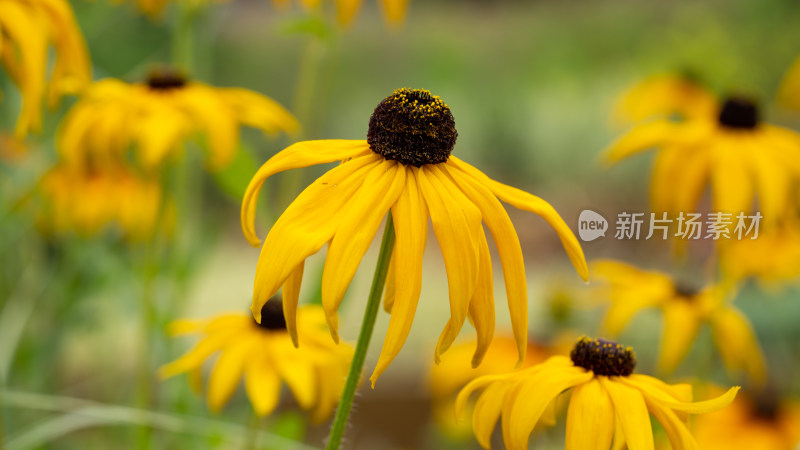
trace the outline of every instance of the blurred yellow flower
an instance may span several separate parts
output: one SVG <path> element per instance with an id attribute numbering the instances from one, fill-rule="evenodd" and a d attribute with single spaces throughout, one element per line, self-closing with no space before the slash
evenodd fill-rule
<path id="1" fill-rule="evenodd" d="M 108 227 L 119 227 L 126 237 L 134 239 L 142 239 L 151 236 L 159 225 L 158 220 L 161 209 L 166 207 L 163 201 L 161 187 L 157 180 L 144 178 L 121 165 L 107 166 L 100 169 L 75 168 L 59 165 L 44 174 L 38 185 L 43 204 L 39 219 L 39 225 L 45 232 L 61 234 L 73 232 L 83 236 L 93 235 Z"/>
<path id="2" fill-rule="evenodd" d="M 698 418 L 694 424 L 695 435 L 699 448 L 706 450 L 794 450 L 800 442 L 800 402 L 793 400 L 781 400 L 771 393 L 751 392 L 750 395 L 739 395 L 728 408 Z M 748 394 L 747 389 L 742 394 Z"/>
<path id="3" fill-rule="evenodd" d="M 409 0 L 377 0 L 383 12 L 384 18 L 390 26 L 397 27 L 401 25 L 404 21 L 408 6 Z M 338 23 L 343 26 L 348 26 L 352 24 L 361 7 L 363 0 L 335 0 L 336 14 Z M 304 9 L 311 10 L 318 10 L 321 6 L 322 0 L 299 0 L 299 2 Z M 272 0 L 273 5 L 278 8 L 284 9 L 289 6 L 290 0 Z"/>
<path id="4" fill-rule="evenodd" d="M 114 79 L 105 79 L 94 83 L 68 113 L 61 124 L 57 138 L 57 145 L 62 156 L 68 163 L 79 164 L 85 161 L 101 162 L 110 159 L 118 159 L 133 146 L 139 161 L 148 167 L 154 167 L 162 163 L 167 157 L 178 153 L 184 140 L 195 135 L 203 135 L 208 151 L 208 167 L 213 170 L 224 168 L 232 160 L 238 147 L 240 124 L 256 127 L 271 135 L 280 132 L 294 133 L 299 127 L 294 117 L 275 101 L 256 92 L 239 88 L 219 88 L 188 80 L 176 72 L 159 70 L 152 73 L 144 83 L 127 83 Z"/>
<path id="5" fill-rule="evenodd" d="M 706 185 L 710 185 L 713 210 L 734 214 L 752 211 L 756 196 L 765 221 L 776 221 L 785 216 L 792 202 L 793 184 L 800 176 L 800 135 L 790 130 L 760 122 L 756 104 L 744 99 L 730 98 L 724 102 L 717 116 L 711 115 L 678 122 L 661 119 L 638 125 L 608 148 L 604 154 L 605 161 L 613 163 L 650 148 L 658 148 L 651 181 L 651 200 L 654 211 L 662 211 L 674 214 L 694 211 Z"/>
<path id="6" fill-rule="evenodd" d="M 454 437 L 468 436 L 471 431 L 470 423 L 465 421 L 456 422 L 452 407 L 453 402 L 458 391 L 470 381 L 480 376 L 491 374 L 503 373 L 515 368 L 518 358 L 518 352 L 516 342 L 512 334 L 494 337 L 481 364 L 473 368 L 470 362 L 470 356 L 476 345 L 476 341 L 472 341 L 454 344 L 447 354 L 443 355 L 440 363 L 431 366 L 429 384 L 431 389 L 433 404 L 433 414 L 436 421 L 445 432 Z M 549 348 L 533 343 L 529 343 L 524 361 L 521 367 L 528 367 L 542 362 L 554 353 Z"/>
<path id="7" fill-rule="evenodd" d="M 136 6 L 143 14 L 154 20 L 161 18 L 168 4 L 184 4 L 188 9 L 193 10 L 203 7 L 210 3 L 223 3 L 229 0 L 135 0 Z M 125 0 L 111 0 L 111 2 L 116 4 L 123 3 Z"/>
<path id="8" fill-rule="evenodd" d="M 663 330 L 659 363 L 660 370 L 671 373 L 686 356 L 703 324 L 708 324 L 717 348 L 726 367 L 732 372 L 745 370 L 756 383 L 764 382 L 766 374 L 765 362 L 754 332 L 746 317 L 727 302 L 722 287 L 711 285 L 699 289 L 674 282 L 668 275 L 654 271 L 645 271 L 627 264 L 610 260 L 592 261 L 592 272 L 600 284 L 596 287 L 603 298 L 611 302 L 603 322 L 603 332 L 613 337 L 619 334 L 637 312 L 647 308 L 659 308 L 663 315 Z"/>
<path id="9" fill-rule="evenodd" d="M 795 110 L 800 111 L 800 56 L 793 63 L 785 75 L 779 89 L 778 98 L 779 102 L 788 108 Z"/>
<path id="10" fill-rule="evenodd" d="M 19 88 L 22 96 L 22 108 L 14 132 L 20 139 L 32 131 L 40 131 L 42 123 L 41 105 L 46 94 L 49 107 L 55 107 L 63 95 L 77 93 L 91 81 L 91 69 L 86 44 L 76 21 L 70 4 L 63 0 L 0 0 L 0 48 L 2 52 L 2 62 L 8 75 Z M 48 71 L 49 54 L 52 45 L 54 58 L 52 68 Z"/>
<path id="11" fill-rule="evenodd" d="M 248 396 L 256 414 L 263 416 L 270 414 L 277 407 L 281 390 L 281 381 L 285 382 L 301 408 L 309 413 L 312 422 L 321 423 L 330 417 L 336 405 L 346 377 L 353 351 L 349 345 L 332 343 L 326 331 L 324 313 L 319 306 L 311 305 L 298 308 L 296 318 L 304 328 L 302 348 L 296 348 L 287 332 L 280 299 L 276 298 L 263 306 L 261 324 L 256 323 L 250 314 L 238 313 L 223 314 L 211 319 L 200 320 L 186 319 L 171 322 L 168 332 L 173 335 L 200 334 L 204 336 L 191 351 L 159 369 L 159 376 L 166 378 L 189 372 L 191 386 L 197 391 L 202 391 L 202 364 L 217 352 L 221 353 L 215 364 L 208 381 L 207 406 L 213 411 L 219 411 L 230 399 L 242 378 Z"/>
<path id="12" fill-rule="evenodd" d="M 732 285 L 739 281 L 752 277 L 768 287 L 774 287 L 783 282 L 795 280 L 800 276 L 800 225 L 795 221 L 781 223 L 778 227 L 770 228 L 759 234 L 758 239 L 731 240 L 724 245 L 720 247 L 720 269 L 725 280 Z"/>
<path id="13" fill-rule="evenodd" d="M 692 402 L 692 390 L 690 385 L 669 385 L 653 377 L 633 373 L 636 363 L 632 349 L 610 341 L 583 337 L 578 341 L 569 356 L 554 356 L 542 363 L 527 369 L 504 374 L 482 376 L 469 383 L 459 394 L 456 403 L 456 414 L 460 417 L 469 397 L 478 389 L 483 389 L 476 403 L 473 415 L 473 425 L 476 437 L 481 446 L 488 449 L 493 429 L 502 415 L 502 435 L 506 448 L 513 450 L 527 450 L 530 434 L 543 415 L 563 392 L 571 390 L 566 423 L 566 450 L 609 449 L 613 440 L 618 447 L 624 440 L 630 450 L 654 449 L 654 442 L 650 418 L 650 413 L 662 424 L 674 449 L 691 449 L 698 448 L 685 423 L 685 414 L 703 414 L 723 408 L 734 399 L 740 387 L 733 387 L 723 395 L 713 399 L 699 402 Z"/>
<path id="14" fill-rule="evenodd" d="M 685 73 L 670 73 L 650 77 L 634 85 L 623 93 L 617 101 L 613 114 L 614 122 L 618 124 L 629 124 L 647 119 L 651 119 L 659 116 L 669 118 L 676 115 L 680 118 L 689 118 L 706 117 L 714 115 L 718 108 L 716 97 L 690 75 Z"/>
<path id="15" fill-rule="evenodd" d="M 427 91 L 402 88 L 383 100 L 370 117 L 367 140 L 327 140 L 299 142 L 280 152 L 264 164 L 249 183 L 242 205 L 241 220 L 245 236 L 253 246 L 261 245 L 254 224 L 258 192 L 267 178 L 280 171 L 335 161 L 344 162 L 322 176 L 301 193 L 275 223 L 264 242 L 256 271 L 252 310 L 257 321 L 261 307 L 282 285 L 290 287 L 291 295 L 284 293 L 286 309 L 296 307 L 305 259 L 329 244 L 322 279 L 322 301 L 332 336 L 338 341 L 338 309 L 344 294 L 387 211 L 391 210 L 397 238 L 388 273 L 385 304 L 391 311 L 390 325 L 372 378 L 373 384 L 401 349 L 411 327 L 421 290 L 422 266 L 429 217 L 442 251 L 449 284 L 451 316 L 436 346 L 435 359 L 450 347 L 469 315 L 479 335 L 473 365 L 479 364 L 491 341 L 494 330 L 494 308 L 491 259 L 482 220 L 493 235 L 503 267 L 512 324 L 520 360 L 524 357 L 527 340 L 527 292 L 522 252 L 515 229 L 498 197 L 514 206 L 540 215 L 554 227 L 579 274 L 586 280 L 588 273 L 580 243 L 554 209 L 540 198 L 490 179 L 476 168 L 450 155 L 457 137 L 453 116 L 444 101 Z M 295 328 L 291 320 L 288 326 L 291 333 Z"/>

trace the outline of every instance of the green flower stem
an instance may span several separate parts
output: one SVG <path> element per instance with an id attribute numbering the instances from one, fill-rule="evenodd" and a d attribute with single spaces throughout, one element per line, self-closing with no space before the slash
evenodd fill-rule
<path id="1" fill-rule="evenodd" d="M 395 236 L 391 212 L 388 213 L 377 263 L 362 324 L 354 354 L 344 389 L 338 405 L 326 447 L 327 450 L 338 450 L 340 446 L 353 404 L 355 393 L 359 383 L 369 344 L 373 331 L 383 292 L 392 253 L 394 248 Z"/>

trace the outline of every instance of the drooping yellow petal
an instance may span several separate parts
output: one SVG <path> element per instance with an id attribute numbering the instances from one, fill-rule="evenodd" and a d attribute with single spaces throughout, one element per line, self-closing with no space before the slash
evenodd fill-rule
<path id="1" fill-rule="evenodd" d="M 487 187 L 479 181 L 457 167 L 458 166 L 447 164 L 448 173 L 464 193 L 478 208 L 481 212 L 483 220 L 491 232 L 496 245 L 502 266 L 512 327 L 518 350 L 520 363 L 524 358 L 527 345 L 527 290 L 523 256 L 516 231 L 507 213 L 502 205 Z"/>
<path id="2" fill-rule="evenodd" d="M 319 140 L 317 141 L 305 141 L 294 144 L 281 151 L 264 163 L 251 180 L 247 188 L 243 199 L 241 211 L 241 223 L 244 235 L 253 246 L 258 246 L 262 243 L 255 233 L 255 217 L 258 195 L 265 180 L 269 177 L 282 171 L 341 160 L 353 157 L 368 150 L 368 146 L 365 140 Z"/>
<path id="3" fill-rule="evenodd" d="M 682 301 L 676 299 L 663 306 L 663 331 L 661 341 L 661 354 L 659 360 L 659 368 L 666 373 L 671 373 L 685 357 L 698 333 L 701 322 L 695 307 L 688 301 Z"/>
<path id="4" fill-rule="evenodd" d="M 493 339 L 495 328 L 495 316 L 491 256 L 484 233 L 479 233 L 480 245 L 478 282 L 469 305 L 469 316 L 477 334 L 477 343 L 475 352 L 472 359 L 472 367 L 476 368 L 482 361 Z"/>
<path id="5" fill-rule="evenodd" d="M 746 156 L 738 141 L 733 138 L 720 138 L 711 150 L 710 159 L 716 162 L 711 174 L 712 200 L 714 210 L 735 215 L 741 212 L 751 211 L 753 203 L 753 192 L 752 179 L 750 175 Z"/>
<path id="6" fill-rule="evenodd" d="M 300 128 L 296 118 L 277 102 L 256 92 L 240 88 L 226 88 L 217 90 L 231 108 L 240 122 L 246 125 L 258 128 L 267 133 L 274 133 L 278 131 L 284 131 L 290 134 L 296 133 Z"/>
<path id="7" fill-rule="evenodd" d="M 758 196 L 759 209 L 762 215 L 772 223 L 776 222 L 788 215 L 787 210 L 790 210 L 790 198 L 792 183 L 791 173 L 784 167 L 780 159 L 773 156 L 776 150 L 772 148 L 766 148 L 751 137 L 747 145 L 750 155 L 750 168 Z"/>
<path id="8" fill-rule="evenodd" d="M 347 288 L 352 280 L 360 262 L 370 245 L 386 213 L 397 200 L 406 185 L 405 167 L 395 161 L 385 160 L 377 166 L 371 169 L 362 186 L 352 195 L 339 213 L 341 220 L 329 245 L 322 277 L 322 305 L 325 310 L 331 334 L 338 343 L 338 332 L 337 311 Z M 398 270 L 404 271 L 405 265 Z"/>
<path id="9" fill-rule="evenodd" d="M 207 401 L 209 409 L 213 411 L 219 411 L 230 398 L 233 394 L 241 378 L 245 368 L 245 365 L 251 355 L 255 340 L 249 337 L 240 340 L 225 349 L 218 359 L 210 375 Z"/>
<path id="10" fill-rule="evenodd" d="M 689 431 L 686 425 L 676 413 L 670 409 L 662 406 L 657 402 L 652 400 L 649 396 L 644 395 L 646 405 L 651 414 L 657 419 L 664 429 L 674 450 L 694 450 L 698 448 L 696 442 Z"/>
<path id="11" fill-rule="evenodd" d="M 428 211 L 417 181 L 418 168 L 407 168 L 405 172 L 406 179 L 405 188 L 392 208 L 392 215 L 395 229 L 396 241 L 392 259 L 397 274 L 402 274 L 402 282 L 393 284 L 393 303 L 390 322 L 377 364 L 370 379 L 373 387 L 378 378 L 400 351 L 409 333 L 415 314 L 421 290 L 423 257 L 427 236 Z"/>
<path id="12" fill-rule="evenodd" d="M 552 400 L 563 391 L 577 385 L 587 382 L 593 378 L 594 373 L 572 366 L 557 366 L 553 365 L 544 370 L 534 373 L 509 389 L 503 408 L 502 432 L 505 444 L 511 450 L 524 450 L 528 448 L 529 436 Z"/>
<path id="13" fill-rule="evenodd" d="M 301 261 L 318 250 L 332 238 L 342 218 L 341 210 L 359 188 L 372 169 L 376 168 L 384 158 L 380 156 L 375 154 L 354 159 L 327 172 L 306 188 L 284 212 L 270 231 L 262 247 L 256 270 L 253 303 L 251 309 L 256 320 L 260 322 L 260 309 L 267 300 L 273 296 Z"/>
<path id="14" fill-rule="evenodd" d="M 274 351 L 270 356 L 273 362 L 272 364 L 280 377 L 286 382 L 293 394 L 299 406 L 305 410 L 311 409 L 317 400 L 318 389 L 315 368 L 310 359 L 301 357 L 292 353 L 302 352 L 302 350 L 285 350 L 281 352 Z"/>
<path id="15" fill-rule="evenodd" d="M 409 0 L 380 0 L 380 3 L 384 12 L 384 16 L 388 24 L 394 27 L 398 27 L 403 23 L 408 7 Z"/>
<path id="16" fill-rule="evenodd" d="M 336 0 L 337 19 L 340 24 L 346 26 L 351 25 L 360 8 L 362 0 Z"/>
<path id="17" fill-rule="evenodd" d="M 567 414 L 566 431 L 566 450 L 607 450 L 611 444 L 614 433 L 615 421 L 614 408 L 608 395 L 597 379 L 593 379 L 586 383 L 576 386 L 572 392 Z"/>
<path id="18" fill-rule="evenodd" d="M 287 330 L 295 347 L 299 346 L 297 330 L 297 322 L 296 318 L 300 292 L 304 270 L 304 261 L 299 263 L 297 267 L 292 271 L 283 286 L 283 312 Z"/>
<path id="19" fill-rule="evenodd" d="M 480 211 L 459 192 L 455 192 L 456 188 L 435 166 L 422 166 L 417 173 L 419 186 L 429 210 L 434 231 L 443 254 L 448 281 L 451 315 L 437 343 L 434 357 L 436 362 L 454 340 L 463 325 L 468 313 L 469 302 L 472 297 L 477 281 L 479 254 L 476 236 L 478 232 L 482 232 Z"/>
<path id="20" fill-rule="evenodd" d="M 274 368 L 268 362 L 265 354 L 258 357 L 251 357 L 247 364 L 245 376 L 245 389 L 254 409 L 255 413 L 260 416 L 265 416 L 271 413 L 277 405 L 280 397 L 281 386 L 280 379 Z"/>
<path id="21" fill-rule="evenodd" d="M 493 432 L 500 417 L 506 393 L 510 384 L 503 382 L 495 382 L 486 388 L 476 402 L 473 412 L 473 418 L 472 423 L 475 436 L 479 444 L 485 449 L 489 449 L 491 445 L 491 439 Z"/>
<path id="22" fill-rule="evenodd" d="M 710 164 L 707 152 L 699 151 L 695 148 L 689 148 L 688 151 L 683 153 L 683 161 L 681 166 L 681 170 L 677 171 L 674 178 L 669 182 L 667 188 L 672 190 L 671 194 L 672 198 L 668 212 L 675 214 L 681 212 L 689 213 L 697 210 L 698 203 L 709 181 L 709 168 Z"/>
<path id="23" fill-rule="evenodd" d="M 496 382 L 500 382 L 508 379 L 508 374 L 501 374 L 497 375 L 485 375 L 474 379 L 464 386 L 458 394 L 455 403 L 455 415 L 459 421 L 462 417 L 470 396 L 476 391 Z"/>
<path id="24" fill-rule="evenodd" d="M 396 265 L 395 260 L 397 251 L 396 246 L 391 255 L 389 266 L 387 269 L 387 276 L 384 290 L 383 305 L 384 311 L 391 314 L 395 298 L 396 284 Z"/>
<path id="25" fill-rule="evenodd" d="M 587 264 L 581 247 L 577 239 L 567 225 L 550 204 L 540 198 L 521 190 L 503 184 L 491 179 L 477 169 L 453 156 L 449 159 L 459 168 L 487 186 L 501 200 L 519 209 L 530 211 L 546 220 L 557 233 L 573 265 L 584 281 L 588 281 L 589 275 Z"/>
<path id="26" fill-rule="evenodd" d="M 754 331 L 745 316 L 739 311 L 732 307 L 724 307 L 714 313 L 710 319 L 712 335 L 720 354 L 727 369 L 732 372 L 745 369 L 755 384 L 766 382 L 766 366 L 763 353 L 759 346 Z"/>
<path id="27" fill-rule="evenodd" d="M 209 153 L 207 166 L 212 170 L 219 170 L 228 165 L 233 158 L 238 147 L 239 135 L 238 125 L 234 112 L 221 96 L 216 93 L 214 89 L 199 83 L 190 83 L 174 95 L 174 100 L 179 104 L 185 114 L 195 122 L 194 128 L 205 135 Z"/>
<path id="28" fill-rule="evenodd" d="M 654 441 L 649 414 L 643 396 L 638 390 L 618 382 L 619 377 L 598 377 L 603 387 L 609 395 L 616 412 L 616 419 L 621 425 L 629 450 L 654 450 Z"/>

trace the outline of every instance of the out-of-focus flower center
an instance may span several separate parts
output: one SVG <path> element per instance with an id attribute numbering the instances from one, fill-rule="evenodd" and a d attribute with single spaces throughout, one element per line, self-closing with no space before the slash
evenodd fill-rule
<path id="1" fill-rule="evenodd" d="M 446 162 L 454 147 L 457 137 L 454 119 L 448 106 L 438 97 L 425 90 L 401 88 L 385 99 L 377 106 L 370 118 L 367 141 L 372 150 L 389 160 L 395 160 L 405 165 L 420 167 L 426 164 L 436 164 Z"/>
<path id="2" fill-rule="evenodd" d="M 257 325 L 261 328 L 274 331 L 281 330 L 286 330 L 286 323 L 283 311 L 282 299 L 278 296 L 272 298 L 263 305 L 261 311 L 261 323 Z"/>
<path id="3" fill-rule="evenodd" d="M 150 72 L 146 81 L 147 85 L 151 90 L 164 91 L 181 88 L 185 86 L 187 82 L 187 78 L 181 73 L 175 70 L 169 69 L 160 69 Z"/>
<path id="4" fill-rule="evenodd" d="M 570 354 L 570 358 L 575 365 L 591 371 L 596 375 L 611 376 L 628 376 L 633 372 L 636 362 L 632 347 L 625 347 L 615 342 L 602 339 L 595 339 L 583 337 L 578 340 Z"/>
<path id="5" fill-rule="evenodd" d="M 779 408 L 780 408 L 778 395 L 774 392 L 762 392 L 754 396 L 753 395 L 752 408 L 752 413 L 755 418 L 770 422 L 775 421 L 778 416 Z"/>
<path id="6" fill-rule="evenodd" d="M 687 300 L 691 300 L 699 294 L 700 290 L 698 287 L 692 284 L 683 282 L 676 282 L 674 285 L 674 291 L 676 296 L 683 298 Z"/>
<path id="7" fill-rule="evenodd" d="M 728 128 L 741 129 L 752 129 L 756 127 L 759 120 L 759 116 L 757 106 L 752 101 L 742 98 L 733 97 L 726 100 L 721 109 L 718 119 L 720 124 Z"/>

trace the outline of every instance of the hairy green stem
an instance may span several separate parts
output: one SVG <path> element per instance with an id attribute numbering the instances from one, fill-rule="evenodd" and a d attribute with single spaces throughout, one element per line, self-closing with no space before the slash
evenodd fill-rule
<path id="1" fill-rule="evenodd" d="M 340 446 L 346 428 L 363 367 L 379 309 L 391 257 L 394 248 L 395 236 L 391 212 L 388 213 L 377 263 L 363 319 L 354 354 L 343 392 L 338 405 L 326 447 L 327 450 L 338 450 Z"/>

